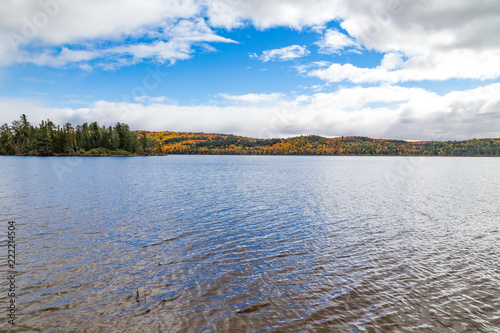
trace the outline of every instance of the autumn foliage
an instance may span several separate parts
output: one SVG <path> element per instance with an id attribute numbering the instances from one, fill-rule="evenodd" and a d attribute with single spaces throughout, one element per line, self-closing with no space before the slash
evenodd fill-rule
<path id="1" fill-rule="evenodd" d="M 250 155 L 429 155 L 452 156 L 500 156 L 500 139 L 476 139 L 464 141 L 449 141 L 411 142 L 400 140 L 374 139 L 363 137 L 350 137 L 328 138 L 313 135 L 282 139 L 259 139 L 230 135 L 178 132 L 149 132 L 148 137 L 159 143 L 164 153 L 173 154 L 227 154 Z"/>

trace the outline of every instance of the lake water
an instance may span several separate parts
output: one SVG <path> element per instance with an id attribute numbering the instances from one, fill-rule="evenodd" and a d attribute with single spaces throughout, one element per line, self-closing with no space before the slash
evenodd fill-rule
<path id="1" fill-rule="evenodd" d="M 0 331 L 39 332 L 488 332 L 500 332 L 500 158 L 229 156 L 171 156 L 161 157 L 103 158 L 46 158 L 0 157 L 0 200 L 1 270 L 7 271 L 7 221 L 16 220 L 17 264 L 17 311 L 16 328 L 6 322 L 7 280 L 2 276 Z"/>

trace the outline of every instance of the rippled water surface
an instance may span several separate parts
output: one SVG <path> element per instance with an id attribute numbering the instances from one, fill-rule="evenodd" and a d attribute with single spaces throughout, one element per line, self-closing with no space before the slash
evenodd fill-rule
<path id="1" fill-rule="evenodd" d="M 36 158 L 0 157 L 0 232 L 4 246 L 8 219 L 17 222 L 18 304 L 16 330 L 6 323 L 6 309 L 1 313 L 0 330 L 46 332 L 452 332 L 500 332 L 500 158 L 337 157 L 167 156 L 126 158 Z M 6 270 L 6 247 L 2 246 L 0 269 Z M 2 277 L 0 299 L 6 300 L 6 282 Z"/>

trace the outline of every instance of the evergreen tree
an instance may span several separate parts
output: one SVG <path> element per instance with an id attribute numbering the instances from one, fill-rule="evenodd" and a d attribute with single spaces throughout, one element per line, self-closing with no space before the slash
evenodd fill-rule
<path id="1" fill-rule="evenodd" d="M 14 153 L 13 145 L 12 140 L 12 133 L 10 128 L 7 123 L 4 123 L 0 128 L 0 154 L 5 155 L 13 155 Z"/>
<path id="2" fill-rule="evenodd" d="M 29 123 L 25 114 L 21 114 L 20 120 L 13 122 L 14 138 L 14 144 L 13 148 L 16 155 L 27 155 L 33 151 L 34 130 L 30 123 Z"/>

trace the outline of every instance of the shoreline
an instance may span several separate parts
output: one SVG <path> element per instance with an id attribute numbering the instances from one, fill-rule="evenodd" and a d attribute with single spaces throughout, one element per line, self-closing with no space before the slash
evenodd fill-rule
<path id="1" fill-rule="evenodd" d="M 181 154 L 169 153 L 171 154 L 157 155 L 139 155 L 135 154 L 127 155 L 55 155 L 0 155 L 0 157 L 38 157 L 42 158 L 57 157 L 155 157 L 178 156 L 250 156 L 254 157 L 259 156 L 276 156 L 311 157 L 440 157 L 461 157 L 474 158 L 481 157 L 496 158 L 500 157 L 499 155 L 415 155 L 408 155 L 364 154 L 346 154 L 342 155 L 334 154 Z"/>

